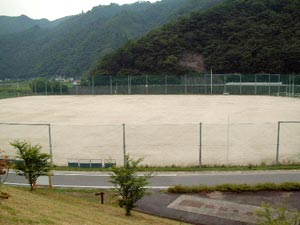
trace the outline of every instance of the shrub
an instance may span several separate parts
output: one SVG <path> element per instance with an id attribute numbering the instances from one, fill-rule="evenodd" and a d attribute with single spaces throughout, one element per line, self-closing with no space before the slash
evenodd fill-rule
<path id="1" fill-rule="evenodd" d="M 287 204 L 286 203 L 277 208 L 270 204 L 262 203 L 263 210 L 257 211 L 256 214 L 258 217 L 257 225 L 300 225 L 300 212 L 295 210 L 294 210 L 289 211 L 287 208 Z"/>
<path id="2" fill-rule="evenodd" d="M 15 164 L 15 165 L 14 169 L 18 175 L 26 176 L 25 177 L 29 183 L 32 191 L 36 189 L 36 182 L 39 176 L 46 175 L 47 175 L 50 170 L 52 165 L 49 161 L 51 157 L 51 155 L 45 153 L 41 153 L 42 146 L 38 145 L 32 145 L 25 141 L 21 141 L 17 140 L 14 142 L 10 144 L 17 149 L 17 159 L 21 160 L 19 161 Z"/>
<path id="3" fill-rule="evenodd" d="M 151 176 L 151 174 L 147 174 L 143 176 L 137 176 L 136 172 L 138 171 L 138 166 L 142 159 L 134 160 L 129 158 L 128 154 L 125 159 L 125 163 L 124 167 L 112 167 L 111 171 L 114 173 L 111 176 L 111 181 L 115 186 L 116 193 L 118 197 L 119 206 L 125 208 L 126 216 L 131 216 L 131 210 L 135 207 L 135 203 L 147 194 L 145 187 L 148 183 L 147 179 Z"/>

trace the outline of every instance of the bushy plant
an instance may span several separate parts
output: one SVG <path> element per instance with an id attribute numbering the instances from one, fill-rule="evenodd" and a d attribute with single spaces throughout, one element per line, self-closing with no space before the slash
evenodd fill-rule
<path id="1" fill-rule="evenodd" d="M 125 208 L 126 216 L 131 216 L 131 211 L 135 206 L 136 202 L 148 193 L 144 187 L 149 184 L 147 179 L 151 177 L 151 173 L 146 174 L 143 176 L 138 176 L 137 174 L 139 165 L 142 159 L 135 160 L 126 155 L 124 167 L 112 167 L 111 171 L 114 173 L 111 176 L 111 181 L 115 186 L 116 195 L 118 196 L 119 206 Z"/>
<path id="2" fill-rule="evenodd" d="M 0 204 L 2 200 L 8 198 L 9 196 L 10 195 L 4 192 L 3 191 L 3 185 L 7 178 L 9 170 L 9 164 L 8 157 L 6 156 L 2 156 L 4 157 L 0 157 Z M 1 153 L 4 151 L 0 150 L 0 154 Z"/>
<path id="3" fill-rule="evenodd" d="M 280 184 L 270 183 L 260 183 L 255 185 L 241 184 L 224 184 L 213 186 L 206 186 L 202 185 L 196 186 L 189 186 L 177 185 L 168 189 L 168 192 L 173 193 L 189 193 L 210 192 L 216 191 L 227 192 L 249 192 L 270 191 L 299 191 L 300 189 L 300 183 L 294 182 L 285 182 Z"/>
<path id="4" fill-rule="evenodd" d="M 38 144 L 36 145 L 31 145 L 29 142 L 17 140 L 10 144 L 17 149 L 17 158 L 18 160 L 15 165 L 14 169 L 18 175 L 20 175 L 25 176 L 25 177 L 28 181 L 30 185 L 31 191 L 35 190 L 36 188 L 36 182 L 39 176 L 46 175 L 47 175 L 49 171 L 50 171 L 52 166 L 50 162 L 51 155 L 46 153 L 41 153 L 42 146 Z"/>
<path id="5" fill-rule="evenodd" d="M 279 208 L 277 208 L 270 204 L 262 203 L 263 210 L 257 211 L 256 213 L 258 217 L 257 225 L 300 225 L 300 212 L 295 210 L 288 210 L 287 205 L 286 203 L 282 204 Z"/>

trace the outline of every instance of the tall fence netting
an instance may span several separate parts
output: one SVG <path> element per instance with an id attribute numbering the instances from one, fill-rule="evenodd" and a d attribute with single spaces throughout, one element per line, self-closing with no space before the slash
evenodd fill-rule
<path id="1" fill-rule="evenodd" d="M 29 141 L 31 145 L 36 145 L 38 144 L 42 146 L 42 152 L 50 154 L 49 128 L 49 126 L 47 125 L 22 125 L 18 124 L 14 125 L 8 124 L 0 124 L 0 149 L 4 151 L 3 154 L 8 156 L 13 159 L 16 157 L 16 149 L 9 143 L 13 143 L 17 140 L 22 141 Z"/>
<path id="2" fill-rule="evenodd" d="M 279 159 L 281 163 L 299 163 L 300 161 L 300 122 L 295 123 L 291 122 L 287 123 L 283 122 L 280 122 L 280 134 L 279 138 L 280 142 L 279 149 Z"/>
<path id="3" fill-rule="evenodd" d="M 33 144 L 39 144 L 43 147 L 42 151 L 48 153 L 52 152 L 54 165 L 68 165 L 69 161 L 108 160 L 115 160 L 117 166 L 122 166 L 124 161 L 124 154 L 128 154 L 134 158 L 144 158 L 143 164 L 150 166 L 173 166 L 226 165 L 273 164 L 277 163 L 277 157 L 279 163 L 300 163 L 300 123 L 288 123 L 280 122 L 280 130 L 277 123 L 235 123 L 213 124 L 148 124 L 104 125 L 51 125 L 51 134 L 48 125 L 16 125 L 0 124 L 0 149 L 4 150 L 6 155 L 12 158 L 16 157 L 16 150 L 9 144 L 17 139 L 29 141 Z"/>

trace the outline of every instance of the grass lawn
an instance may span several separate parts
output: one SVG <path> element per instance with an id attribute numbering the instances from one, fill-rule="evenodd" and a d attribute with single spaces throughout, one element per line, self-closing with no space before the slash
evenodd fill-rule
<path id="1" fill-rule="evenodd" d="M 183 224 L 179 222 L 170 220 L 147 215 L 134 211 L 131 217 L 126 217 L 123 209 L 119 208 L 115 199 L 111 191 L 105 191 L 105 205 L 100 205 L 100 198 L 95 196 L 95 190 L 69 190 L 57 189 L 52 191 L 47 189 L 39 189 L 35 192 L 31 192 L 26 188 L 18 188 L 5 186 L 3 191 L 8 193 L 12 196 L 10 198 L 1 202 L 0 207 L 0 224 L 6 225 L 25 224 L 54 224 L 71 225 L 93 224 L 114 225 L 118 224 L 139 225 L 160 225 L 167 224 L 171 225 L 176 224 Z"/>

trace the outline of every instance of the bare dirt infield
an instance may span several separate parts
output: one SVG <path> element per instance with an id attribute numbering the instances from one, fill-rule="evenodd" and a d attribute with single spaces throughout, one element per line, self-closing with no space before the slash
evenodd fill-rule
<path id="1" fill-rule="evenodd" d="M 300 100 L 291 98 L 258 96 L 214 96 L 192 95 L 117 95 L 115 96 L 40 96 L 5 99 L 0 100 L 0 122 L 15 123 L 51 123 L 53 154 L 55 164 L 65 165 L 69 159 L 116 159 L 118 165 L 122 164 L 123 158 L 122 124 L 126 124 L 126 143 L 127 151 L 132 155 L 145 158 L 145 164 L 156 165 L 196 165 L 199 160 L 199 122 L 203 123 L 202 146 L 202 159 L 205 164 L 241 164 L 266 161 L 270 162 L 274 160 L 277 141 L 277 121 L 300 121 Z M 13 155 L 8 143 L 16 138 L 29 139 L 33 143 L 42 143 L 45 151 L 49 151 L 48 134 L 48 127 L 16 126 L 0 125 L 0 147 Z M 300 152 L 299 146 L 300 124 L 282 126 L 282 145 L 281 160 L 295 160 Z"/>

